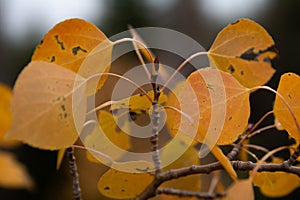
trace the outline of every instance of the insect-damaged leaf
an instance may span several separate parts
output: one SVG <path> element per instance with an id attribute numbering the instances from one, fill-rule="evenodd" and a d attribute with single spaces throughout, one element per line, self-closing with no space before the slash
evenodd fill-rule
<path id="1" fill-rule="evenodd" d="M 79 77 L 73 72 L 55 64 L 39 61 L 32 61 L 20 74 L 14 87 L 14 94 L 11 105 L 12 117 L 12 125 L 6 137 L 20 140 L 32 146 L 44 149 L 59 149 L 68 147 L 74 143 L 78 137 L 78 132 L 80 132 L 85 119 L 86 107 L 86 101 L 84 79 Z M 76 79 L 77 84 L 82 82 L 82 87 L 73 88 Z M 77 97 L 72 99 L 73 92 L 76 91 Z"/>
<path id="2" fill-rule="evenodd" d="M 31 189 L 34 185 L 24 166 L 16 160 L 14 156 L 10 153 L 8 153 L 0 152 L 0 187 L 10 188 L 14 189 L 23 188 Z"/>
<path id="3" fill-rule="evenodd" d="M 260 191 L 266 196 L 276 198 L 281 197 L 287 195 L 300 186 L 300 180 L 298 176 L 294 174 L 283 172 L 256 172 L 253 178 L 253 183 L 260 188 Z M 276 164 L 284 162 L 283 161 L 283 159 L 279 158 L 275 158 L 272 163 Z"/>
<path id="4" fill-rule="evenodd" d="M 81 19 L 70 19 L 62 22 L 53 27 L 44 37 L 40 44 L 37 47 L 32 57 L 32 60 L 36 60 L 45 61 L 57 64 L 80 74 L 80 76 L 87 78 L 98 73 L 108 72 L 110 68 L 111 57 L 113 44 L 107 38 L 97 27 L 92 24 Z M 107 77 L 103 75 L 98 85 L 98 89 L 103 85 Z"/>
<path id="5" fill-rule="evenodd" d="M 114 199 L 134 199 L 144 191 L 155 178 L 146 171 L 153 169 L 153 165 L 145 161 L 131 161 L 133 162 L 128 162 L 120 164 L 121 163 L 115 164 L 119 166 L 112 166 L 105 174 L 101 176 L 97 186 L 100 193 L 105 196 Z"/>
<path id="6" fill-rule="evenodd" d="M 252 87 L 265 84 L 271 77 L 275 71 L 271 66 L 270 61 L 275 58 L 277 54 L 274 48 L 274 42 L 270 35 L 267 33 L 265 29 L 258 24 L 248 19 L 241 19 L 236 22 L 229 25 L 222 30 L 217 36 L 208 53 L 211 64 L 211 66 L 215 66 L 223 71 L 231 73 L 242 84 L 247 87 Z"/>
<path id="7" fill-rule="evenodd" d="M 299 94 L 300 88 L 300 77 L 297 75 L 293 73 L 286 73 L 281 76 L 281 77 L 277 91 L 279 93 L 283 96 L 290 106 L 296 117 L 298 124 L 300 123 L 300 92 Z M 298 141 L 300 140 L 300 133 L 292 116 L 286 105 L 284 103 L 282 99 L 277 95 L 276 96 L 273 110 L 276 118 L 280 123 L 282 127 L 286 130 L 290 136 Z"/>

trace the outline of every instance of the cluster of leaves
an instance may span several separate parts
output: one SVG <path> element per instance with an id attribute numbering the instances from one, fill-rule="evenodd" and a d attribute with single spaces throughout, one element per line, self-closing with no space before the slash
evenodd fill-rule
<path id="1" fill-rule="evenodd" d="M 181 82 L 167 95 L 160 91 L 144 91 L 141 87 L 142 93 L 117 102 L 111 102 L 99 106 L 98 121 L 106 137 L 100 134 L 98 129 L 94 129 L 85 139 L 85 143 L 92 152 L 87 154 L 88 160 L 95 162 L 100 161 L 112 167 L 99 179 L 98 188 L 101 194 L 111 199 L 145 199 L 160 194 L 153 199 L 175 199 L 183 195 L 187 199 L 193 199 L 197 197 L 212 198 L 237 199 L 243 198 L 254 199 L 253 185 L 258 186 L 265 195 L 275 197 L 287 195 L 300 185 L 299 172 L 300 168 L 294 165 L 299 154 L 300 124 L 299 93 L 300 77 L 292 72 L 282 75 L 277 91 L 263 85 L 270 79 L 275 71 L 271 65 L 271 60 L 277 56 L 273 40 L 263 27 L 248 19 L 242 19 L 227 26 L 219 33 L 209 51 L 200 53 L 209 57 L 211 67 L 200 69 L 190 74 L 185 82 Z M 108 75 L 122 77 L 109 72 L 112 49 L 119 41 L 112 42 L 95 26 L 83 20 L 71 19 L 60 23 L 48 32 L 34 53 L 32 60 L 19 76 L 14 88 L 14 95 L 11 103 L 12 123 L 6 136 L 21 141 L 34 147 L 50 150 L 60 150 L 59 163 L 65 149 L 72 147 L 78 138 L 77 132 L 81 132 L 87 123 L 87 97 L 101 89 Z M 156 160 L 152 163 L 144 161 L 118 162 L 122 156 L 117 152 L 106 155 L 106 151 L 113 151 L 105 146 L 104 140 L 108 139 L 123 150 L 130 150 L 132 146 L 130 136 L 119 130 L 112 113 L 117 110 L 127 106 L 136 116 L 142 113 L 151 114 L 160 110 L 150 111 L 151 105 L 159 104 L 167 109 L 167 126 L 172 137 L 181 132 L 188 138 L 191 132 L 197 132 L 192 145 L 188 146 L 184 137 L 172 142 L 172 151 L 164 150 L 160 152 L 159 159 L 163 162 L 182 148 L 188 149 L 179 159 L 165 168 L 153 172 Z M 261 131 L 256 129 L 260 121 L 249 130 L 248 126 L 250 113 L 249 95 L 258 89 L 266 89 L 277 93 L 273 110 L 269 112 L 275 115 L 277 122 L 267 128 L 284 129 L 297 144 L 268 151 L 263 147 L 249 143 L 249 139 Z M 211 186 L 205 193 L 201 192 L 201 173 L 209 173 L 224 168 L 233 180 L 233 184 L 229 187 L 220 180 L 220 173 L 215 173 Z M 123 40 L 135 43 L 137 55 L 143 55 L 151 64 L 156 59 L 141 41 L 138 35 L 133 32 L 134 39 Z M 199 164 L 199 143 L 205 144 L 219 162 L 204 165 Z M 244 151 L 258 161 L 255 166 L 245 162 L 238 166 L 233 165 L 232 158 L 245 159 Z M 200 113 L 186 116 L 180 111 L 182 106 L 188 107 L 192 104 L 197 105 Z M 291 158 L 285 161 L 272 155 L 276 152 L 287 148 L 291 150 Z M 247 179 L 239 179 L 236 171 L 239 169 L 251 171 Z M 102 76 L 95 92 L 91 88 L 90 83 L 95 76 Z M 266 152 L 265 156 L 260 159 L 250 151 L 251 147 Z M 232 151 L 226 156 L 220 148 L 224 145 L 233 145 Z M 111 104 L 109 113 L 101 108 Z M 84 71 L 79 71 L 82 65 L 86 66 Z M 272 161 L 264 163 L 270 156 Z M 155 73 L 147 71 L 151 76 Z M 73 99 L 75 91 L 77 99 Z M 260 166 L 266 166 L 264 171 Z M 123 127 L 128 126 L 125 121 Z"/>

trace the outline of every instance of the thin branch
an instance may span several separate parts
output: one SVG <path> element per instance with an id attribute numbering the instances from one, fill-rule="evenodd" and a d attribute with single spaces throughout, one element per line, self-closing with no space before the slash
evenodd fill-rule
<path id="1" fill-rule="evenodd" d="M 299 156 L 300 156 L 300 144 L 299 144 L 294 152 L 287 161 L 288 165 L 290 165 L 290 166 L 294 164 Z"/>
<path id="2" fill-rule="evenodd" d="M 155 169 L 155 174 L 156 176 L 160 174 L 162 171 L 161 166 L 161 162 L 159 152 L 158 144 L 159 126 L 159 119 L 160 117 L 158 100 L 159 100 L 160 93 L 157 87 L 158 87 L 156 83 L 158 74 L 158 70 L 159 64 L 157 59 L 155 59 L 153 68 L 151 74 L 152 87 L 154 92 L 154 99 L 152 105 L 153 106 L 152 113 L 152 125 L 153 123 L 152 131 L 152 135 L 150 139 L 152 145 L 152 149 L 153 153 L 152 154 L 152 158 L 154 163 Z"/>
<path id="3" fill-rule="evenodd" d="M 77 167 L 76 163 L 76 159 L 74 154 L 74 150 L 73 147 L 69 147 L 71 148 L 67 148 L 66 151 L 69 162 L 70 173 L 73 179 L 73 196 L 74 200 L 82 200 L 81 190 L 79 182 L 79 176 Z"/>
<path id="4" fill-rule="evenodd" d="M 220 197 L 223 197 L 227 194 L 225 193 L 213 193 L 195 192 L 191 191 L 181 190 L 170 188 L 158 188 L 157 193 L 158 194 L 177 195 L 175 196 L 182 197 L 196 197 L 202 199 L 212 199 Z"/>
<path id="5" fill-rule="evenodd" d="M 145 200 L 151 197 L 154 197 L 157 193 L 157 188 L 164 182 L 186 176 L 196 174 L 208 174 L 214 171 L 224 169 L 222 165 L 218 162 L 198 166 L 194 165 L 178 169 L 170 170 L 166 172 L 161 173 L 148 187 L 137 199 L 140 200 Z M 300 167 L 290 166 L 285 162 L 278 164 L 260 164 L 254 163 L 250 161 L 231 161 L 232 166 L 235 170 L 246 171 L 252 170 L 257 167 L 257 172 L 267 171 L 272 172 L 281 171 L 290 173 L 295 174 L 300 178 Z"/>
<path id="6" fill-rule="evenodd" d="M 259 119 L 259 121 L 254 124 L 256 125 L 253 125 L 249 131 L 250 133 L 254 131 L 262 121 L 268 117 L 269 115 L 273 113 L 273 111 L 270 111 L 266 113 Z"/>
<path id="7" fill-rule="evenodd" d="M 248 138 L 254 137 L 253 136 L 258 134 L 262 132 L 276 127 L 275 126 L 274 124 L 271 125 L 269 125 L 261 128 L 255 131 L 248 135 Z"/>

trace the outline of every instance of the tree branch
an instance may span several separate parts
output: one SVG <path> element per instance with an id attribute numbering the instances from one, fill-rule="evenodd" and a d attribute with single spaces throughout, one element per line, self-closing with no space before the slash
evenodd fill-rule
<path id="1" fill-rule="evenodd" d="M 155 174 L 156 176 L 162 172 L 161 166 L 161 162 L 159 152 L 158 145 L 159 125 L 159 119 L 160 117 L 158 100 L 160 95 L 160 93 L 156 83 L 158 74 L 158 66 L 159 66 L 157 58 L 156 60 L 155 58 L 153 68 L 151 74 L 152 87 L 154 92 L 154 99 L 152 105 L 153 106 L 152 113 L 152 125 L 153 123 L 152 132 L 152 136 L 150 140 L 152 145 L 152 152 L 153 150 L 152 158 L 154 163 L 155 169 Z"/>
<path id="2" fill-rule="evenodd" d="M 188 167 L 177 169 L 167 171 L 160 174 L 148 187 L 137 199 L 140 200 L 145 200 L 151 197 L 154 197 L 157 193 L 157 188 L 164 182 L 186 176 L 196 174 L 208 174 L 214 171 L 223 169 L 223 166 L 219 162 L 215 162 L 210 164 L 195 166 L 197 165 L 193 165 Z M 298 167 L 288 165 L 288 160 L 280 164 L 259 164 L 259 165 L 258 172 L 266 171 L 270 172 L 281 171 L 290 173 L 295 174 L 300 178 L 300 168 Z M 244 171 L 248 171 L 254 169 L 258 164 L 248 161 L 245 162 L 241 161 L 231 161 L 232 166 L 236 170 Z"/>
<path id="3" fill-rule="evenodd" d="M 299 144 L 294 152 L 290 157 L 287 162 L 288 162 L 288 166 L 289 164 L 290 166 L 294 164 L 299 156 L 300 156 L 300 144 Z"/>
<path id="4" fill-rule="evenodd" d="M 179 190 L 171 188 L 158 188 L 157 190 L 157 194 L 161 194 L 174 195 L 181 197 L 195 197 L 205 199 L 212 199 L 225 196 L 225 193 L 212 193 L 196 192 L 183 190 Z"/>
<path id="5" fill-rule="evenodd" d="M 81 190 L 79 182 L 79 176 L 77 167 L 76 163 L 76 159 L 74 154 L 74 150 L 73 147 L 69 147 L 71 148 L 67 148 L 66 153 L 67 151 L 67 155 L 69 162 L 70 173 L 73 179 L 73 196 L 74 200 L 82 200 Z"/>

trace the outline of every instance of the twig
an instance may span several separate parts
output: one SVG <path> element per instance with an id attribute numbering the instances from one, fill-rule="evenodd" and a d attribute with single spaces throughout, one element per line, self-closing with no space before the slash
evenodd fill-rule
<path id="1" fill-rule="evenodd" d="M 81 190 L 79 182 L 79 176 L 75 158 L 73 146 L 69 148 L 68 147 L 66 151 L 69 162 L 70 173 L 73 179 L 73 196 L 74 200 L 82 200 Z"/>
<path id="2" fill-rule="evenodd" d="M 287 161 L 288 165 L 290 166 L 294 164 L 299 156 L 300 156 L 300 144 L 299 144 L 294 152 Z"/>
<path id="3" fill-rule="evenodd" d="M 152 153 L 152 158 L 154 163 L 155 169 L 155 174 L 156 176 L 162 172 L 161 166 L 161 162 L 159 152 L 158 145 L 159 125 L 159 119 L 160 117 L 158 100 L 160 95 L 160 93 L 156 83 L 158 74 L 158 68 L 159 64 L 157 59 L 154 60 L 154 65 L 151 74 L 152 87 L 154 92 L 154 99 L 152 105 L 153 106 L 152 113 L 152 125 L 153 123 L 151 140 L 153 155 Z"/>
<path id="4" fill-rule="evenodd" d="M 164 182 L 186 176 L 196 174 L 208 174 L 214 171 L 223 169 L 223 166 L 218 162 L 198 166 L 194 165 L 188 167 L 172 170 L 167 171 L 160 174 L 157 179 L 155 179 L 141 195 L 136 199 L 141 200 L 145 200 L 151 197 L 154 197 L 157 193 L 157 188 Z M 253 169 L 259 165 L 257 171 L 259 172 L 266 171 L 270 172 L 281 171 L 290 173 L 295 174 L 300 178 L 300 167 L 290 166 L 287 163 L 287 161 L 279 164 L 260 164 L 254 163 L 250 161 L 231 161 L 232 166 L 235 170 L 248 171 Z"/>
<path id="5" fill-rule="evenodd" d="M 195 192 L 183 190 L 181 190 L 170 188 L 158 188 L 157 193 L 157 194 L 161 194 L 174 195 L 181 197 L 195 197 L 205 199 L 212 199 L 225 196 L 227 194 L 223 193 L 213 193 Z"/>

